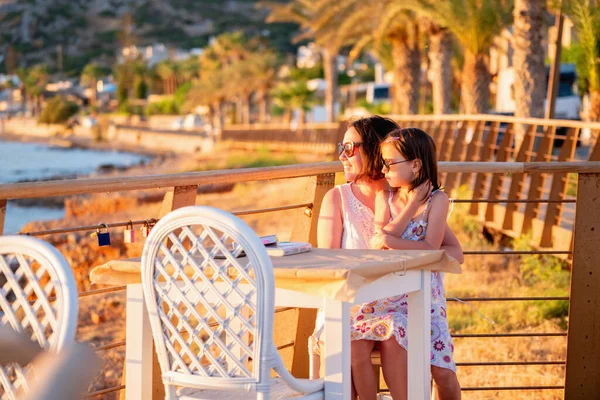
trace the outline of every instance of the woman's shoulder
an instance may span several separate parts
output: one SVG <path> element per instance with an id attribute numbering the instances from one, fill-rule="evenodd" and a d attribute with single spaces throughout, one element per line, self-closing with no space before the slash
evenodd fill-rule
<path id="1" fill-rule="evenodd" d="M 341 202 L 342 192 L 348 184 L 342 184 L 344 185 L 339 185 L 332 188 L 328 191 L 326 193 L 323 198 L 323 202 L 338 204 Z"/>

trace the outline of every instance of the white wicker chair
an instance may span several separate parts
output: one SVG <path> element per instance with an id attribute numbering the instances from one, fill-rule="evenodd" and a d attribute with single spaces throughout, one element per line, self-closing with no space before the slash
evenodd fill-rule
<path id="1" fill-rule="evenodd" d="M 22 236 L 0 236 L 0 324 L 6 325 L 38 342 L 43 349 L 55 352 L 61 350 L 64 346 L 73 343 L 77 326 L 78 310 L 78 293 L 74 277 L 69 265 L 60 252 L 49 244 L 39 239 Z M 16 399 L 19 391 L 27 391 L 29 387 L 26 377 L 26 367 L 15 364 L 0 367 L 0 399 Z"/>
<path id="2" fill-rule="evenodd" d="M 257 234 L 242 220 L 223 210 L 202 206 L 190 206 L 171 212 L 154 227 L 146 242 L 142 257 L 142 283 L 167 399 L 184 398 L 274 398 L 296 398 L 323 399 L 323 381 L 296 379 L 286 369 L 273 341 L 274 297 L 274 279 L 271 261 Z M 271 370 L 275 371 L 281 378 L 271 378 Z"/>

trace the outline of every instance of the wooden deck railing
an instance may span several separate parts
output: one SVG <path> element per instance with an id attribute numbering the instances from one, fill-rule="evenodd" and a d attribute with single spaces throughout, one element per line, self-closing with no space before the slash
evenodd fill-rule
<path id="1" fill-rule="evenodd" d="M 567 120 L 550 120 L 530 118 L 518 118 L 490 115 L 410 115 L 406 116 L 390 115 L 403 127 L 418 127 L 429 133 L 437 143 L 439 161 L 495 162 L 600 161 L 600 123 L 590 123 Z M 551 176 L 545 173 L 528 174 L 476 173 L 468 171 L 459 173 L 452 172 L 443 174 L 442 181 L 446 190 L 451 192 L 462 186 L 467 186 L 473 191 L 473 199 L 489 199 L 487 203 L 473 202 L 470 209 L 470 214 L 483 216 L 487 227 L 512 237 L 530 232 L 537 247 L 552 249 L 570 247 L 571 235 L 574 217 L 574 207 L 563 199 L 573 199 L 577 184 L 575 173 L 556 173 Z M 231 126 L 224 129 L 222 139 L 238 146 L 249 148 L 263 147 L 277 150 L 300 151 L 319 148 L 327 153 L 332 153 L 336 142 L 341 141 L 348 122 L 344 121 L 338 124 L 306 124 L 294 131 L 287 126 Z M 501 199 L 520 200 L 507 203 Z"/>
<path id="2" fill-rule="evenodd" d="M 565 390 L 565 399 L 586 398 L 600 398 L 600 332 L 597 328 L 600 323 L 600 271 L 596 268 L 600 255 L 600 162 L 457 162 L 440 162 L 440 172 L 444 174 L 447 183 L 452 176 L 460 177 L 470 175 L 475 182 L 493 181 L 494 177 L 518 176 L 521 182 L 537 174 L 546 174 L 554 187 L 554 181 L 564 183 L 563 177 L 569 174 L 577 174 L 577 210 L 574 221 L 577 229 L 566 247 L 540 251 L 545 253 L 573 254 L 568 335 L 568 349 L 566 357 L 566 377 L 564 385 L 544 386 L 468 387 L 463 390 L 523 390 L 532 389 Z M 295 214 L 292 240 L 304 240 L 316 244 L 317 221 L 321 202 L 325 193 L 334 186 L 334 173 L 343 171 L 340 163 L 333 162 L 266 168 L 113 178 L 91 178 L 72 180 L 0 185 L 0 229 L 1 233 L 8 200 L 19 199 L 162 188 L 166 190 L 162 213 L 187 205 L 195 204 L 198 186 L 224 183 L 258 181 L 311 176 L 311 181 L 300 204 L 283 206 Z M 289 329 L 291 319 L 285 318 L 286 326 L 280 326 L 275 329 L 288 329 L 288 341 L 282 345 L 287 350 L 293 345 L 293 351 L 285 362 L 296 376 L 304 376 L 307 370 L 307 339 L 314 323 L 314 310 L 282 310 L 278 315 L 293 313 L 293 329 Z M 537 189 L 530 185 L 531 194 L 524 185 L 520 190 L 521 196 L 512 196 L 495 191 L 498 185 L 488 185 L 478 191 L 476 199 L 458 198 L 459 202 L 470 202 L 478 207 L 484 204 L 486 213 L 478 212 L 481 217 L 486 217 L 490 205 L 545 202 L 549 205 L 561 205 L 570 199 L 541 197 Z M 541 337 L 564 336 L 564 333 L 531 333 L 507 332 L 490 334 L 463 334 L 456 337 L 517 337 L 532 336 Z M 481 365 L 530 365 L 563 363 L 563 361 L 507 361 L 498 363 L 482 360 L 469 363 L 459 363 L 459 367 Z M 535 301 L 549 298 L 541 296 L 517 298 L 476 298 L 469 301 Z M 499 220 L 504 221 L 510 213 L 507 208 L 492 210 Z M 124 341 L 99 346 L 97 351 L 106 351 L 123 346 Z M 124 288 L 111 288 L 82 293 L 81 296 L 92 296 Z M 465 256 L 490 254 L 493 252 L 465 249 Z M 121 385 L 89 394 L 98 395 L 123 389 Z M 96 226 L 64 227 L 65 230 L 95 230 Z M 541 253 L 538 251 L 497 251 L 502 254 Z M 240 213 L 269 212 L 278 209 L 247 210 Z M 43 235 L 57 232 L 28 232 Z M 157 381 L 157 393 L 163 386 Z"/>

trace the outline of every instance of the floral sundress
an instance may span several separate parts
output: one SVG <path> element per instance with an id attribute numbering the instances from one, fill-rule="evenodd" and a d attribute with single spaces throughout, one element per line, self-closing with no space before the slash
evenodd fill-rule
<path id="1" fill-rule="evenodd" d="M 351 340 L 363 340 L 384 341 L 389 339 L 393 336 L 398 343 L 404 348 L 408 347 L 407 329 L 408 325 L 408 295 L 404 294 L 399 296 L 383 299 L 361 305 L 357 312 L 351 316 Z M 454 346 L 449 331 L 447 317 L 445 291 L 443 283 L 443 273 L 435 271 L 431 275 L 431 348 L 430 357 L 432 365 L 456 371 L 456 366 L 453 358 Z M 425 209 L 419 218 L 411 220 L 402 236 L 403 239 L 418 241 L 423 241 L 426 235 L 429 207 L 435 191 L 430 194 Z"/>

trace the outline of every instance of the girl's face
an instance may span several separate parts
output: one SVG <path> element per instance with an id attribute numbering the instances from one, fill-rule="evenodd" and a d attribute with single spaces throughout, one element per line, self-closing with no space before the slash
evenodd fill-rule
<path id="1" fill-rule="evenodd" d="M 416 167 L 418 167 L 416 160 L 407 160 L 396 148 L 393 144 L 387 144 L 382 146 L 381 151 L 381 155 L 384 161 L 384 166 L 382 171 L 390 187 L 395 188 L 403 187 L 408 188 L 411 182 L 415 179 Z"/>
<path id="2" fill-rule="evenodd" d="M 363 169 L 363 164 L 362 155 L 360 151 L 360 147 L 362 144 L 362 139 L 356 128 L 351 127 L 345 132 L 342 144 L 344 149 L 339 156 L 339 160 L 343 163 L 345 178 L 347 182 L 352 182 Z"/>

